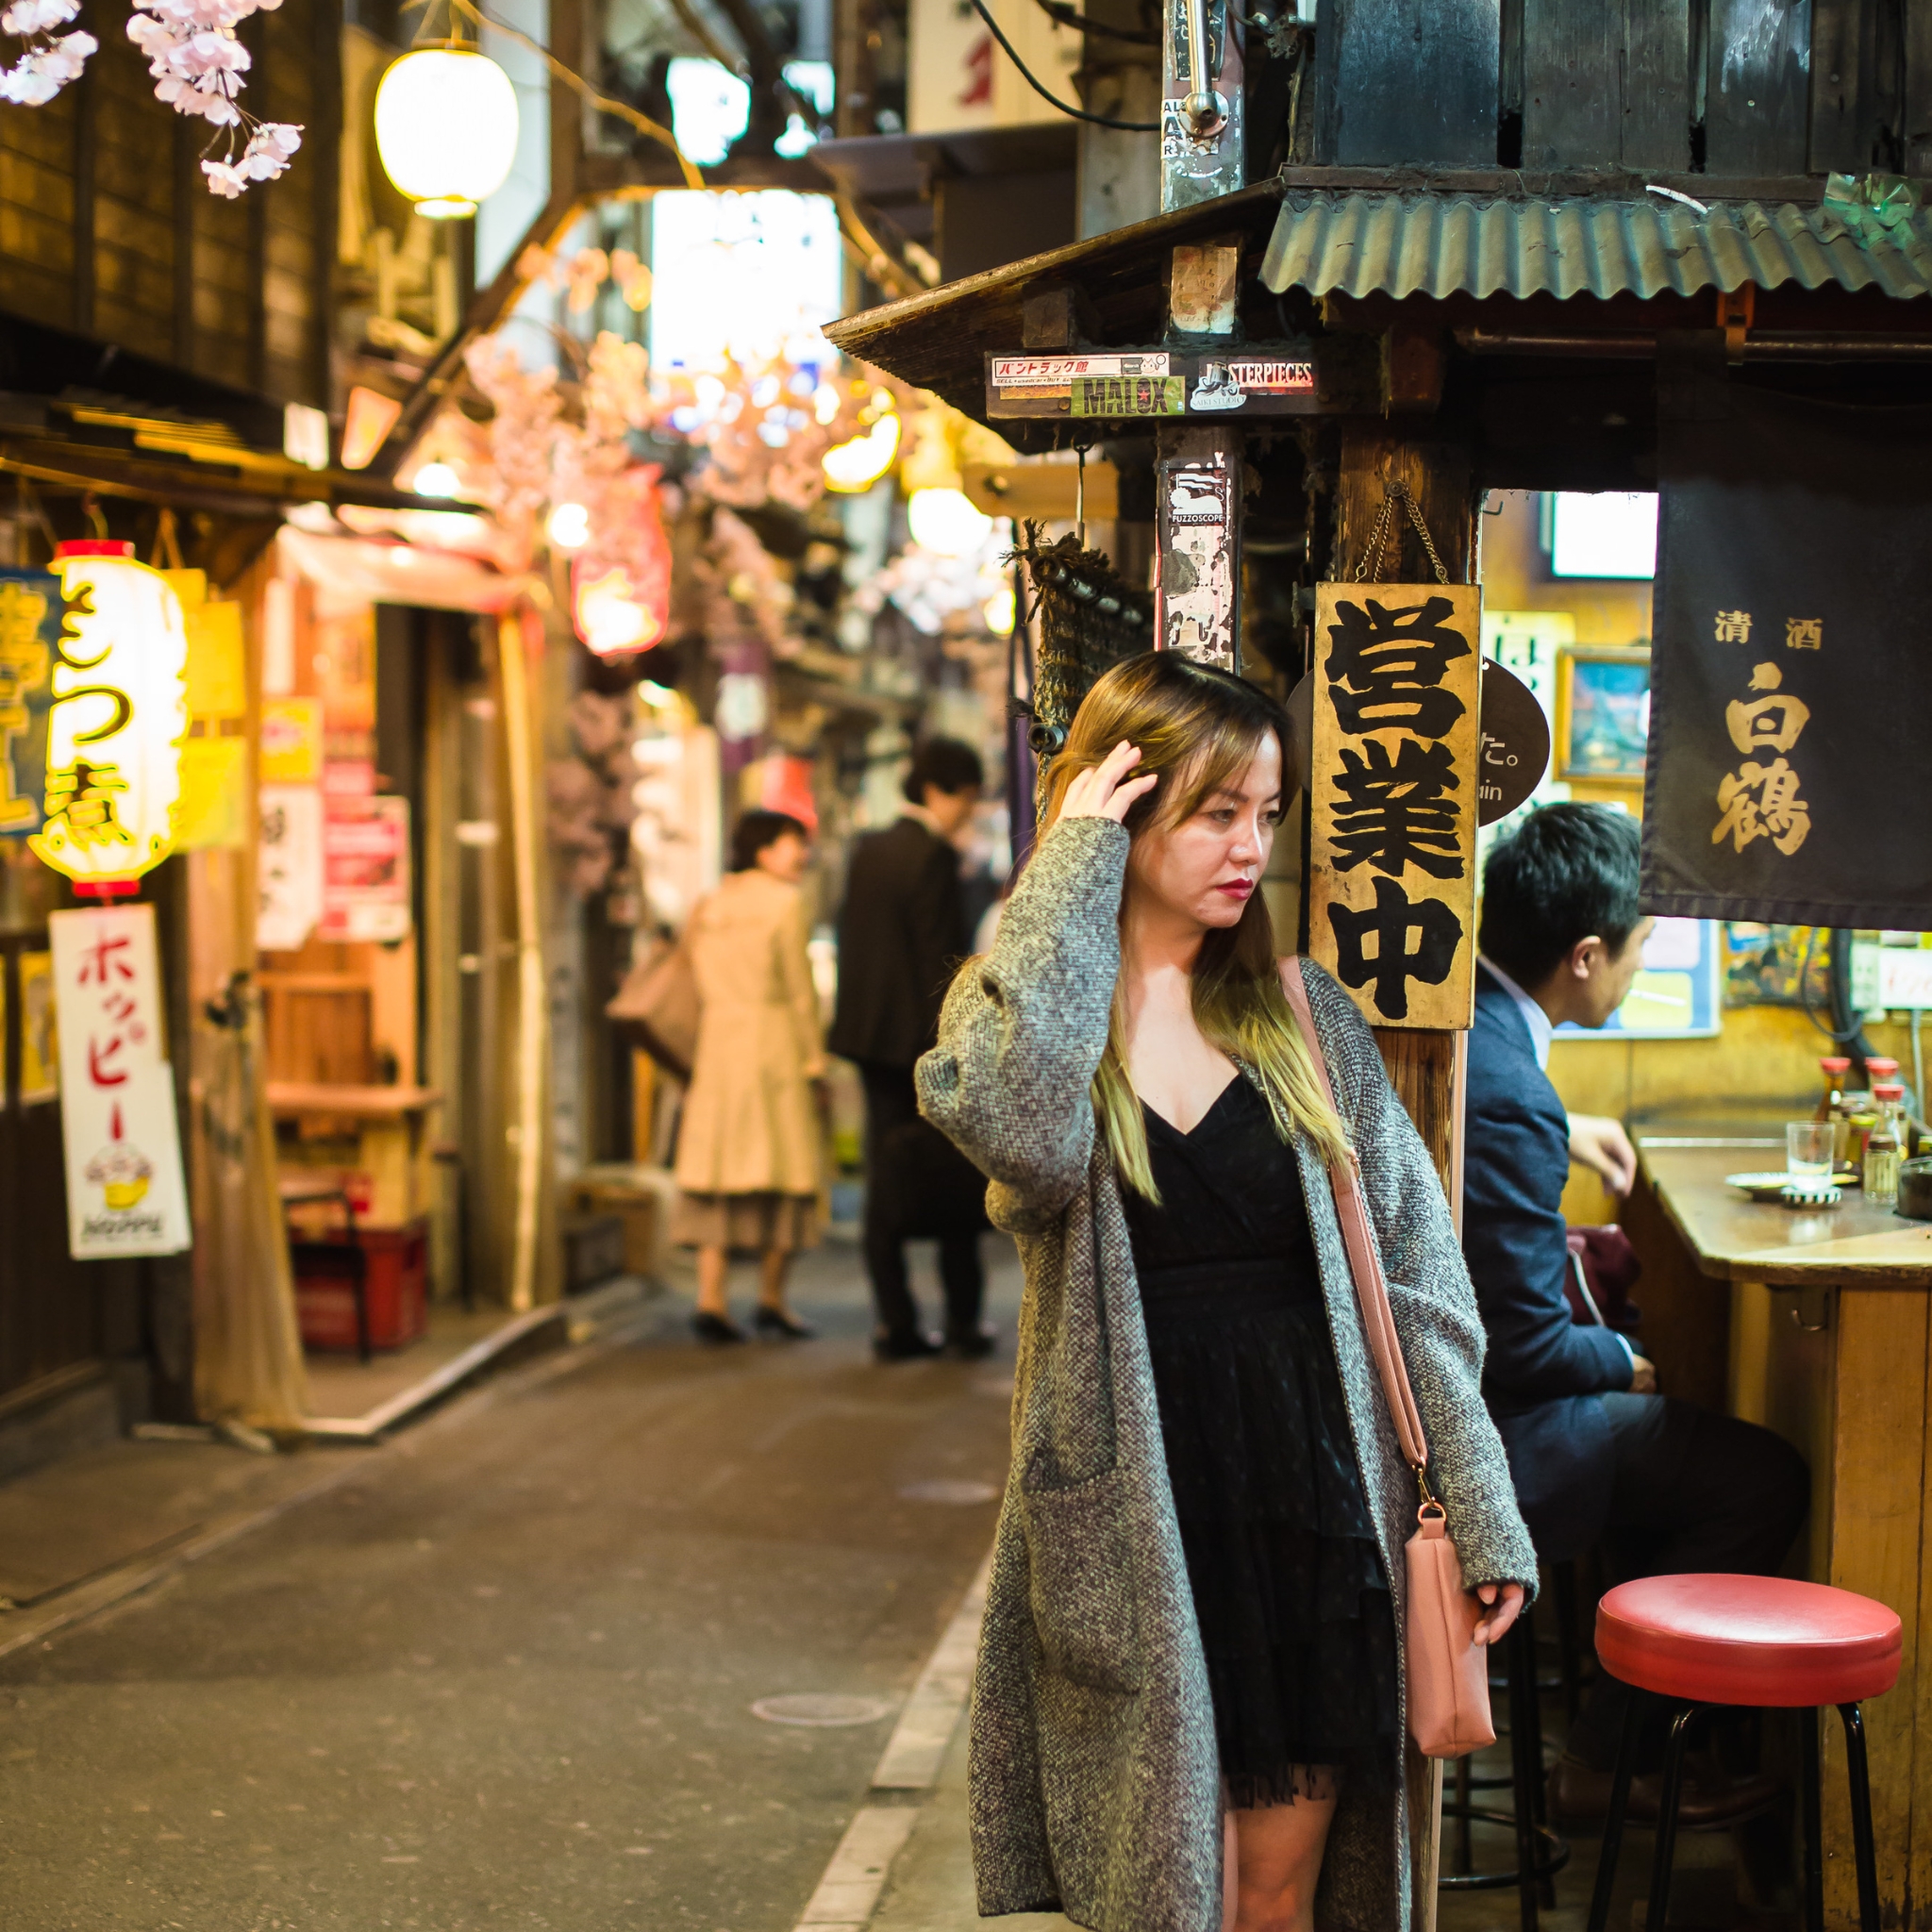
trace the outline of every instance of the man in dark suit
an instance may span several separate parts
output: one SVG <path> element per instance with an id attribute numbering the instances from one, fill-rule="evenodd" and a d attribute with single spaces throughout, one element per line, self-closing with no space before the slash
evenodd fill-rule
<path id="1" fill-rule="evenodd" d="M 893 826 L 857 841 L 839 925 L 839 988 L 828 1047 L 859 1066 L 866 1102 L 865 1257 L 878 1320 L 873 1346 L 881 1361 L 938 1354 L 941 1345 L 922 1329 L 908 1288 L 904 1231 L 919 1218 L 898 1193 L 930 1151 L 907 1146 L 920 1129 L 912 1065 L 935 1042 L 941 1004 L 952 974 L 970 948 L 955 840 L 979 799 L 985 776 L 979 755 L 960 741 L 936 737 L 919 746 L 903 786 L 908 804 Z M 945 1349 L 958 1356 L 982 1357 L 991 1346 L 980 1324 L 983 1280 L 976 1222 L 941 1234 L 940 1259 L 947 1309 Z"/>
<path id="2" fill-rule="evenodd" d="M 1564 1291 L 1570 1265 L 1561 1199 L 1573 1159 L 1600 1172 L 1617 1193 L 1628 1192 L 1637 1158 L 1619 1122 L 1568 1114 L 1545 1071 L 1555 1025 L 1603 1026 L 1628 994 L 1653 922 L 1639 915 L 1639 835 L 1628 816 L 1605 807 L 1559 804 L 1537 811 L 1491 852 L 1485 869 L 1475 1012 L 1469 1051 L 1463 1245 L 1488 1336 L 1483 1389 L 1509 1458 L 1519 1502 L 1542 1558 L 1573 1558 L 1602 1539 L 1615 1579 L 1698 1571 L 1776 1574 L 1808 1507 L 1808 1473 L 1795 1451 L 1772 1432 L 1658 1393 L 1655 1366 L 1615 1330 L 1575 1324 Z M 1621 1688 L 1601 1677 L 1551 1778 L 1553 1807 L 1573 1821 L 1603 1815 L 1625 1705 Z M 1766 1801 L 1760 1780 L 1727 1785 L 1708 1771 L 1683 1815 L 1715 1824 Z M 1656 1807 L 1656 1792 L 1641 1786 L 1636 1802 Z"/>

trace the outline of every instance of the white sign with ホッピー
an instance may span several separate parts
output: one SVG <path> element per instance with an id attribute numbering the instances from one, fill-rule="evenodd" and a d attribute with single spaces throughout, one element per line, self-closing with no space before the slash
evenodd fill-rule
<path id="1" fill-rule="evenodd" d="M 165 1058 L 154 910 L 148 904 L 54 912 L 49 918 L 58 1029 L 71 1254 L 80 1259 L 178 1253 L 192 1245 L 172 1069 Z"/>

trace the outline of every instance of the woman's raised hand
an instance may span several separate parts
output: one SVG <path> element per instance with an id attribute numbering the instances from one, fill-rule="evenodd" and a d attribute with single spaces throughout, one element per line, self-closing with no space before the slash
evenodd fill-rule
<path id="1" fill-rule="evenodd" d="M 1126 775 L 1140 760 L 1139 748 L 1124 741 L 1099 765 L 1083 770 L 1070 783 L 1060 805 L 1059 819 L 1100 817 L 1122 823 L 1130 808 L 1158 783 L 1158 774 L 1149 773 L 1130 779 Z"/>

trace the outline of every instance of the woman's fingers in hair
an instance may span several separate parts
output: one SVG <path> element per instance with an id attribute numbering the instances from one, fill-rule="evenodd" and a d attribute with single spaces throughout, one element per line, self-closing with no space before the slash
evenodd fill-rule
<path id="1" fill-rule="evenodd" d="M 1123 740 L 1100 763 L 1078 774 L 1070 783 L 1061 807 L 1060 817 L 1106 816 L 1121 823 L 1132 804 L 1158 783 L 1158 774 L 1147 774 L 1130 780 L 1125 777 L 1141 758 L 1138 747 Z"/>
<path id="2" fill-rule="evenodd" d="M 1123 823 L 1127 812 L 1137 801 L 1154 789 L 1158 781 L 1158 774 L 1150 773 L 1129 780 L 1115 788 L 1102 808 L 1104 814 L 1118 823 Z"/>

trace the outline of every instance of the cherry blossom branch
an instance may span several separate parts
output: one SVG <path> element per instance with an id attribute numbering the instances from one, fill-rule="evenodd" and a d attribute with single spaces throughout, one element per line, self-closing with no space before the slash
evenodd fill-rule
<path id="1" fill-rule="evenodd" d="M 51 100 L 64 85 L 79 76 L 88 57 L 97 50 L 98 42 L 85 31 L 55 36 L 50 30 L 72 20 L 78 11 L 79 0 L 18 0 L 0 13 L 0 31 L 25 39 L 27 44 L 16 64 L 0 72 L 0 99 L 36 108 Z"/>
<path id="2" fill-rule="evenodd" d="M 258 10 L 273 10 L 281 0 L 136 0 L 127 24 L 128 36 L 147 58 L 157 97 L 182 114 L 206 118 L 212 130 L 200 165 L 212 193 L 236 199 L 253 180 L 273 180 L 284 173 L 301 140 L 301 126 L 258 121 L 239 105 L 239 96 L 253 60 L 234 31 L 240 22 Z M 16 6 L 67 5 L 69 0 L 15 0 Z M 218 144 L 224 149 L 219 158 L 211 158 Z"/>

